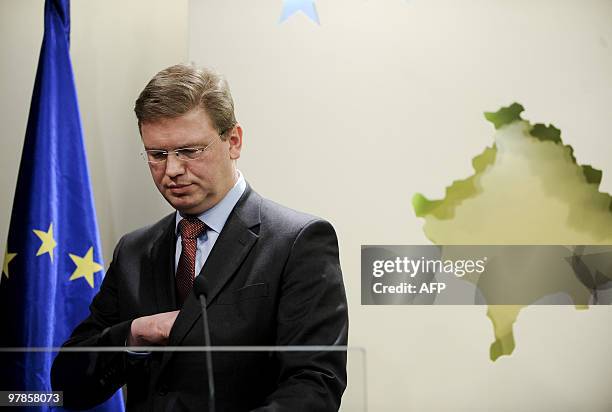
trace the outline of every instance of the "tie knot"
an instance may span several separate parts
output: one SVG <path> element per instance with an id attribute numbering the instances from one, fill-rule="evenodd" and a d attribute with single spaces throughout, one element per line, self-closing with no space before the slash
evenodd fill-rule
<path id="1" fill-rule="evenodd" d="M 179 223 L 179 231 L 183 239 L 196 239 L 206 231 L 207 227 L 202 221 L 197 218 L 190 217 L 188 218 L 183 218 Z"/>

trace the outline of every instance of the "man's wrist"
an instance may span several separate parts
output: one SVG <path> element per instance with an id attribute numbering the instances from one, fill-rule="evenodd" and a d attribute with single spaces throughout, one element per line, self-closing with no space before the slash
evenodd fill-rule
<path id="1" fill-rule="evenodd" d="M 126 341 L 126 346 L 141 346 L 142 344 L 141 340 L 138 338 L 140 335 L 139 331 L 140 319 L 142 318 L 135 318 L 137 319 L 133 319 L 130 325 L 128 335 Z"/>
<path id="2" fill-rule="evenodd" d="M 138 319 L 134 319 L 130 324 L 130 327 L 128 331 L 128 335 L 125 339 L 124 347 L 129 347 L 140 346 L 136 344 L 136 340 L 134 337 L 134 323 Z M 146 356 L 150 354 L 152 352 L 144 351 L 138 351 L 127 349 L 126 348 L 126 352 L 131 355 L 140 356 Z"/>
<path id="3" fill-rule="evenodd" d="M 125 340 L 124 347 L 129 347 L 140 346 L 135 343 L 134 333 L 133 335 L 134 322 L 138 319 L 136 319 L 131 322 L 128 335 Z M 150 354 L 152 352 L 148 351 L 137 351 L 126 349 L 128 350 L 126 350 L 129 355 L 142 356 L 146 356 Z"/>

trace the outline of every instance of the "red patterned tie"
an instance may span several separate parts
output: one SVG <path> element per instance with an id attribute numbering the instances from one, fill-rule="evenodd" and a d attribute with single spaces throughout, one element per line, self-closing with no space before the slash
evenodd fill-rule
<path id="1" fill-rule="evenodd" d="M 207 228 L 205 224 L 197 218 L 190 217 L 182 219 L 179 223 L 179 231 L 181 235 L 182 249 L 176 273 L 176 284 L 178 301 L 181 306 L 192 289 L 195 275 L 195 267 L 197 244 L 197 238 L 205 232 Z"/>

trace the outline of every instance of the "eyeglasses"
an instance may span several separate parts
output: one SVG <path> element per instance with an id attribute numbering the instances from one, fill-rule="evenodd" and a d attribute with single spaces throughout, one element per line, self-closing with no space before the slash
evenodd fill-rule
<path id="1" fill-rule="evenodd" d="M 206 150 L 210 148 L 215 143 L 220 140 L 222 135 L 230 129 L 228 129 L 219 134 L 219 138 L 215 139 L 211 143 L 204 147 L 188 147 L 171 150 L 160 150 L 156 149 L 144 150 L 141 154 L 142 158 L 147 162 L 151 164 L 157 164 L 166 162 L 169 154 L 174 153 L 179 160 L 186 161 L 195 160 L 203 156 Z"/>

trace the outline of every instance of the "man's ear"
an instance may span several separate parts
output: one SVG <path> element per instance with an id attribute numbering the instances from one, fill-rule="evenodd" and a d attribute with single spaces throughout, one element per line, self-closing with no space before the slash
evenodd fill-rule
<path id="1" fill-rule="evenodd" d="M 233 160 L 239 159 L 242 146 L 243 138 L 243 131 L 240 125 L 237 123 L 228 133 L 228 140 L 230 145 L 229 149 L 230 157 Z"/>

